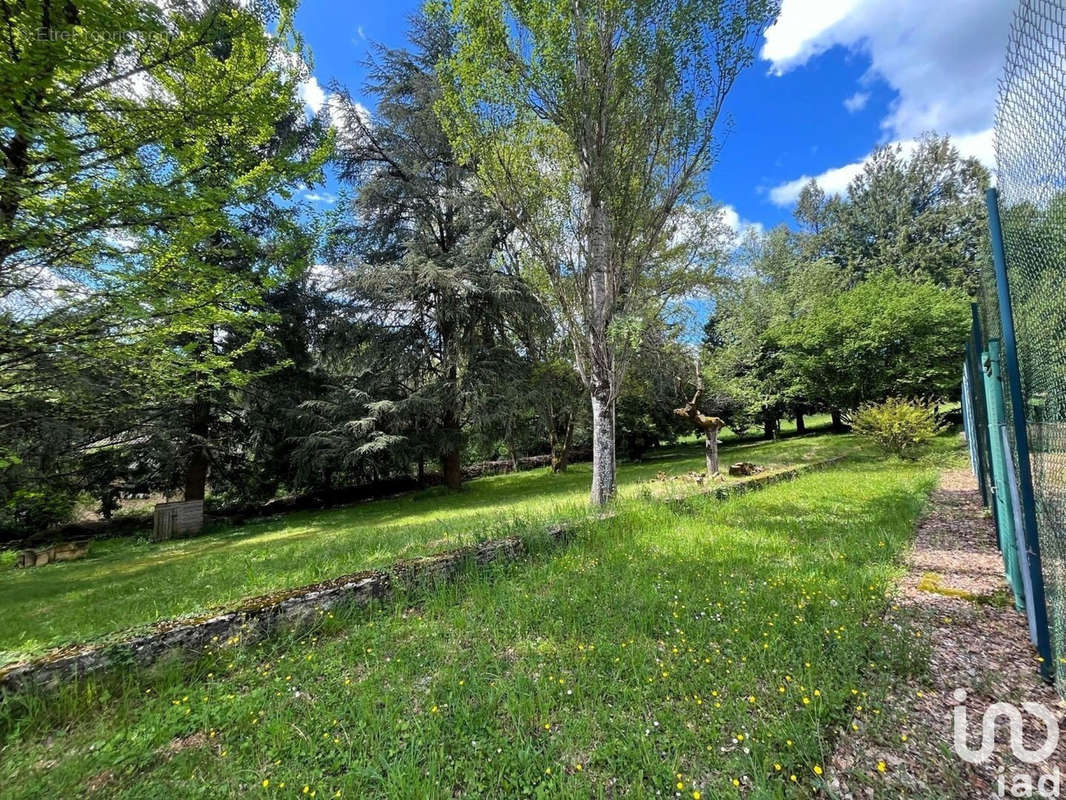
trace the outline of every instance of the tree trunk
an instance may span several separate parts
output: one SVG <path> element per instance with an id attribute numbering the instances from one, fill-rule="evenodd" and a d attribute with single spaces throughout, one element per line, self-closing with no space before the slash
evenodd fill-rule
<path id="1" fill-rule="evenodd" d="M 615 402 L 593 394 L 591 399 L 592 405 L 593 459 L 593 473 L 590 501 L 593 506 L 603 506 L 615 496 L 616 462 L 615 419 Z"/>
<path id="2" fill-rule="evenodd" d="M 614 497 L 616 488 L 615 387 L 615 373 L 614 356 L 608 334 L 616 298 L 610 275 L 610 229 L 606 211 L 596 191 L 591 191 L 588 198 L 589 216 L 588 250 L 589 288 L 591 304 L 590 313 L 588 383 L 592 405 L 593 461 L 593 477 L 590 498 L 591 505 L 603 506 Z"/>
<path id="3" fill-rule="evenodd" d="M 444 445 L 447 449 L 441 454 L 441 465 L 444 482 L 447 487 L 454 490 L 459 489 L 462 481 L 460 452 L 462 447 L 461 408 L 457 392 L 458 378 L 458 370 L 455 364 L 451 362 L 446 371 L 448 381 L 443 413 L 441 418 Z M 451 352 L 447 346 L 441 346 L 446 356 Z M 447 340 L 448 336 L 442 332 L 442 340 Z"/>
<path id="4" fill-rule="evenodd" d="M 209 466 L 209 456 L 207 446 L 209 431 L 211 407 L 209 401 L 199 396 L 193 403 L 190 412 L 190 421 L 189 438 L 187 443 L 188 453 L 185 464 L 183 497 L 185 501 L 204 500 L 206 492 L 206 483 Z"/>
<path id="5" fill-rule="evenodd" d="M 775 428 L 774 419 L 768 415 L 764 415 L 763 420 L 763 438 L 771 440 L 775 438 Z"/>
<path id="6" fill-rule="evenodd" d="M 550 430 L 550 439 L 552 454 L 552 469 L 553 473 L 566 472 L 568 467 L 570 450 L 572 442 L 573 430 L 574 426 L 572 417 L 568 417 L 566 430 L 561 444 L 556 433 L 553 420 Z"/>
<path id="7" fill-rule="evenodd" d="M 462 480 L 461 463 L 459 450 L 457 448 L 444 453 L 441 457 L 441 466 L 444 482 L 447 487 L 451 489 L 460 489 Z"/>
<path id="8" fill-rule="evenodd" d="M 841 411 L 838 409 L 830 409 L 832 430 L 840 432 L 844 430 Z"/>
<path id="9" fill-rule="evenodd" d="M 796 408 L 794 412 L 795 413 L 796 429 L 797 434 L 804 434 L 806 431 L 804 416 L 802 409 Z"/>
<path id="10" fill-rule="evenodd" d="M 419 454 L 417 466 L 417 480 L 420 486 L 425 484 L 425 458 L 424 454 Z"/>
<path id="11" fill-rule="evenodd" d="M 710 478 L 719 474 L 718 443 L 718 430 L 705 430 L 705 449 L 707 473 Z"/>

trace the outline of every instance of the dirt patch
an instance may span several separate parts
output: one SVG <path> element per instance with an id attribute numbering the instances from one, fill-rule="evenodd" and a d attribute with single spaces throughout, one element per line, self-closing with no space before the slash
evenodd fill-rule
<path id="1" fill-rule="evenodd" d="M 203 747 L 207 744 L 208 736 L 202 731 L 183 737 L 176 737 L 169 742 L 158 751 L 158 754 L 168 761 L 185 750 Z"/>
<path id="2" fill-rule="evenodd" d="M 1042 703 L 1061 721 L 1065 705 L 1040 675 L 1036 650 L 1030 642 L 1026 617 L 1017 611 L 1005 587 L 1003 560 L 996 546 L 994 525 L 982 506 L 974 478 L 968 470 L 944 471 L 925 516 L 920 521 L 913 550 L 906 559 L 907 572 L 886 620 L 917 647 L 928 649 L 927 670 L 919 681 L 896 680 L 889 689 L 876 720 L 857 712 L 837 741 L 826 786 L 829 796 L 847 798 L 988 798 L 1022 796 L 1066 796 L 1066 788 L 1051 794 L 1055 772 L 1066 773 L 1066 736 L 1049 758 L 1038 764 L 1025 764 L 1012 753 L 1007 718 L 999 716 L 992 755 L 977 765 L 965 762 L 953 747 L 954 713 L 965 707 L 969 726 L 968 748 L 979 749 L 982 716 L 991 703 Z M 1026 712 L 1023 716 L 1026 748 L 1033 751 L 1046 741 L 1044 725 Z M 1037 793 L 1041 777 L 1048 795 Z M 1024 795 L 1026 780 L 1033 789 Z"/>

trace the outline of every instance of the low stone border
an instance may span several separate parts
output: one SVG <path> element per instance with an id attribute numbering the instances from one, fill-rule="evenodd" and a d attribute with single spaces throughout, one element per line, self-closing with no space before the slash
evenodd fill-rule
<path id="1" fill-rule="evenodd" d="M 718 499 L 724 499 L 731 496 L 763 488 L 770 485 L 794 479 L 804 473 L 823 469 L 841 462 L 846 456 L 837 456 L 831 458 L 774 471 L 761 473 L 749 478 L 732 483 L 714 485 L 686 493 L 655 498 L 666 503 L 683 504 L 693 497 L 711 495 Z"/>
<path id="2" fill-rule="evenodd" d="M 429 556 L 399 562 L 386 570 L 354 573 L 321 583 L 247 599 L 236 606 L 212 615 L 158 622 L 144 632 L 122 638 L 121 632 L 113 642 L 77 644 L 59 648 L 41 656 L 0 669 L 0 693 L 18 692 L 32 687 L 52 688 L 70 680 L 124 665 L 148 666 L 172 651 L 194 656 L 214 647 L 256 640 L 282 625 L 304 623 L 341 604 L 368 605 L 371 601 L 387 599 L 395 588 L 416 589 L 454 580 L 468 568 L 515 561 L 529 555 L 529 548 L 521 538 L 512 536 Z M 794 478 L 801 473 L 840 462 L 838 457 L 703 490 L 697 493 L 723 498 Z M 552 544 L 561 544 L 572 539 L 577 524 L 551 528 L 547 535 Z"/>
<path id="3" fill-rule="evenodd" d="M 314 585 L 247 599 L 231 609 L 208 616 L 159 622 L 135 636 L 111 642 L 70 645 L 0 670 L 0 693 L 18 692 L 31 687 L 51 688 L 70 680 L 123 665 L 147 666 L 173 651 L 193 656 L 216 646 L 256 640 L 282 625 L 311 621 L 322 612 L 343 604 L 367 605 L 374 600 L 384 600 L 397 588 L 420 588 L 452 580 L 469 567 L 517 560 L 529 554 L 522 538 L 513 536 L 456 549 L 445 553 L 399 562 L 387 570 L 355 573 Z M 547 531 L 552 543 L 559 544 L 571 538 L 573 528 L 560 526 Z"/>

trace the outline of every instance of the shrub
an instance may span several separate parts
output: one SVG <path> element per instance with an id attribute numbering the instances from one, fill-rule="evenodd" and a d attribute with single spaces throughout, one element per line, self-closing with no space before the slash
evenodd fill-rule
<path id="1" fill-rule="evenodd" d="M 904 459 L 916 457 L 919 450 L 936 435 L 940 427 L 932 404 L 921 401 L 913 401 L 902 398 L 889 398 L 882 403 L 866 403 L 852 416 L 851 425 L 855 432 L 871 438 L 885 450 Z"/>

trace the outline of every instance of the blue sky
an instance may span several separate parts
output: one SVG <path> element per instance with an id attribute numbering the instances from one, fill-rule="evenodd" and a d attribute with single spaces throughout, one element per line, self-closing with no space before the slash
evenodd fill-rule
<path id="1" fill-rule="evenodd" d="M 730 125 L 721 127 L 724 144 L 720 159 L 708 177 L 708 192 L 727 207 L 729 218 L 738 229 L 754 223 L 766 227 L 791 220 L 791 206 L 800 185 L 808 177 L 816 177 L 828 192 L 842 191 L 875 145 L 896 141 L 909 148 L 916 137 L 929 130 L 952 135 L 964 155 L 973 155 L 992 167 L 992 124 L 997 80 L 1000 73 L 1013 3 L 1005 0 L 784 0 L 779 21 L 767 32 L 757 61 L 738 81 L 725 107 Z M 353 3 L 304 0 L 296 22 L 313 54 L 313 78 L 304 88 L 303 97 L 315 111 L 328 101 L 328 85 L 335 80 L 350 88 L 355 98 L 373 111 L 373 99 L 361 91 L 364 71 L 361 65 L 374 41 L 397 47 L 404 44 L 407 20 L 418 8 L 417 0 Z M 337 192 L 332 183 L 311 198 L 327 208 Z"/>

